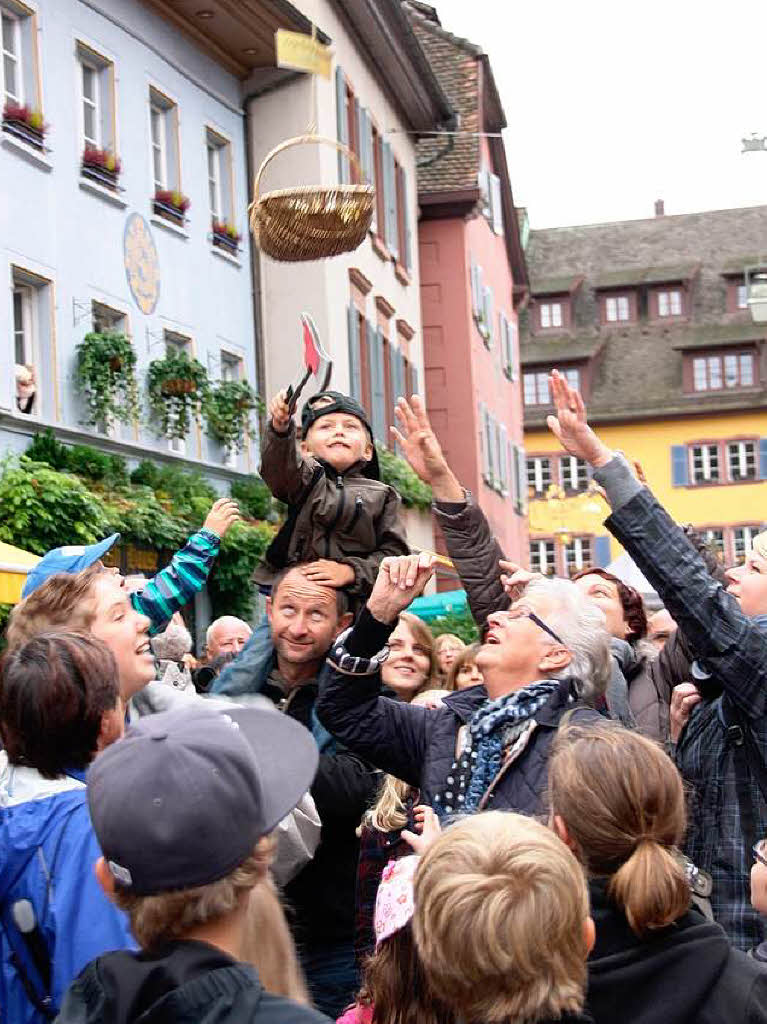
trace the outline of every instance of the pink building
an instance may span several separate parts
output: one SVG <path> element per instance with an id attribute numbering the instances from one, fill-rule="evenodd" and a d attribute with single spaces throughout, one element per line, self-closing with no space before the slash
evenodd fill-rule
<path id="1" fill-rule="evenodd" d="M 451 466 L 484 510 L 507 556 L 526 563 L 528 551 L 525 467 L 516 308 L 527 293 L 528 282 L 518 216 L 514 206 L 502 138 L 486 138 L 479 133 L 500 133 L 506 122 L 487 56 L 474 46 L 444 30 L 433 7 L 411 0 L 407 7 L 416 33 L 442 88 L 459 114 L 458 129 L 461 134 L 420 141 L 418 154 L 419 246 L 426 400 L 431 419 Z M 441 590 L 455 588 L 455 578 L 440 579 Z"/>

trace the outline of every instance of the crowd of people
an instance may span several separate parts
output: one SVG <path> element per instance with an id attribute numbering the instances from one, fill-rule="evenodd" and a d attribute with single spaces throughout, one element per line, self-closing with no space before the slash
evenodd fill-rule
<path id="1" fill-rule="evenodd" d="M 196 664 L 182 608 L 204 585 L 238 506 L 221 498 L 201 528 L 154 579 L 126 579 L 102 561 L 119 539 L 50 551 L 29 574 L 22 599 L 11 614 L 0 672 L 0 1017 L 13 1023 L 114 1024 L 340 1021 L 344 1024 L 704 1024 L 767 1021 L 767 532 L 757 536 L 744 565 L 725 570 L 694 531 L 676 524 L 623 455 L 609 450 L 589 425 L 581 396 L 554 370 L 550 428 L 567 453 L 588 463 L 612 510 L 606 524 L 660 595 L 664 608 L 649 617 L 639 593 L 604 569 L 586 569 L 572 579 L 544 578 L 505 558 L 482 511 L 449 468 L 419 397 L 398 400 L 393 436 L 416 474 L 433 489 L 433 511 L 480 632 L 471 646 L 452 634 L 437 636 L 408 609 L 434 575 L 434 555 L 407 549 L 396 490 L 380 481 L 372 428 L 363 407 L 338 391 L 318 394 L 303 407 L 300 438 L 284 391 L 273 398 L 263 440 L 263 476 L 288 513 L 256 576 L 267 610 L 256 627 L 226 614 L 207 628 L 205 664 Z"/>

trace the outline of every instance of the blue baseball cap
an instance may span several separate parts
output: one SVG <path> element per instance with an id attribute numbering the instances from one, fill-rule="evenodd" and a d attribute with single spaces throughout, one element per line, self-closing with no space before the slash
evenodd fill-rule
<path id="1" fill-rule="evenodd" d="M 115 533 L 97 544 L 64 546 L 48 551 L 29 572 L 22 590 L 22 598 L 25 598 L 52 576 L 61 573 L 75 574 L 88 568 L 103 557 L 120 539 L 120 533 Z"/>

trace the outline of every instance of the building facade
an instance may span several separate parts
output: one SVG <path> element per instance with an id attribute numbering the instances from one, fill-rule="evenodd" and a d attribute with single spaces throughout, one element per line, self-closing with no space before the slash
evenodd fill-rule
<path id="1" fill-rule="evenodd" d="M 767 206 L 666 217 L 660 205 L 653 219 L 531 232 L 527 251 L 532 297 L 522 320 L 522 357 L 528 490 L 530 495 L 530 565 L 545 572 L 571 573 L 589 565 L 607 565 L 621 550 L 602 525 L 608 509 L 591 484 L 587 466 L 561 452 L 544 422 L 551 409 L 547 375 L 555 367 L 583 392 L 591 421 L 607 444 L 639 461 L 655 494 L 678 521 L 695 525 L 720 552 L 726 564 L 741 561 L 755 532 L 762 528 L 767 490 L 767 398 L 765 356 L 766 325 L 753 322 L 748 309 L 745 273 L 766 261 Z"/>
<path id="2" fill-rule="evenodd" d="M 515 561 L 527 556 L 526 492 L 516 306 L 526 293 L 526 269 L 501 132 L 506 122 L 488 59 L 478 47 L 445 31 L 431 5 L 410 2 L 408 9 L 416 35 L 456 112 L 456 134 L 443 138 L 421 140 L 418 153 L 419 243 L 427 406 L 434 429 L 454 471 L 482 507 L 505 553 Z M 454 588 L 455 580 L 445 577 L 441 586 Z"/>
<path id="3" fill-rule="evenodd" d="M 370 414 L 377 441 L 390 446 L 395 398 L 421 389 L 423 380 L 423 343 L 418 266 L 416 145 L 420 132 L 437 131 L 450 116 L 450 107 L 432 72 L 398 0 L 299 0 L 298 7 L 333 44 L 332 79 L 295 76 L 275 88 L 270 72 L 254 73 L 249 82 L 250 149 L 253 169 L 258 170 L 273 148 L 287 138 L 304 134 L 311 122 L 327 143 L 295 146 L 268 163 L 260 184 L 261 192 L 303 184 L 372 183 L 378 193 L 374 218 L 369 235 L 357 250 L 330 260 L 299 264 L 279 263 L 259 253 L 256 270 L 260 303 L 265 392 L 270 395 L 298 379 L 302 371 L 299 313 L 310 312 L 334 364 L 332 386 L 357 396 Z M 407 512 L 408 538 L 414 547 L 432 548 L 434 541 L 430 515 Z M 334 147 L 335 140 L 352 149 L 355 159 L 350 159 Z"/>
<path id="4" fill-rule="evenodd" d="M 252 27 L 233 45 L 202 46 L 204 22 L 181 18 L 169 3 L 122 0 L 2 0 L 4 121 L 0 141 L 0 242 L 7 292 L 0 306 L 0 333 L 14 342 L 0 347 L 0 441 L 5 449 L 23 450 L 33 432 L 48 425 L 66 442 L 89 441 L 133 459 L 149 456 L 196 466 L 218 482 L 257 468 L 256 437 L 239 454 L 224 448 L 196 424 L 185 438 L 171 441 L 159 435 L 146 415 L 146 374 L 149 363 L 179 349 L 198 359 L 212 380 L 243 379 L 258 389 L 249 238 L 247 227 L 248 178 L 241 82 L 251 69 L 241 62 L 241 48 L 258 35 Z M 139 404 L 135 423 L 84 427 L 84 405 L 73 380 L 77 344 L 91 331 L 127 334 L 137 357 Z M 18 366 L 30 367 L 37 382 L 34 401 L 20 400 L 14 380 Z M 41 136 L 34 119 L 17 110 L 40 111 L 48 130 Z M 283 20 L 284 27 L 305 28 L 308 24 L 297 15 Z M 206 14 L 221 16 L 215 3 Z"/>

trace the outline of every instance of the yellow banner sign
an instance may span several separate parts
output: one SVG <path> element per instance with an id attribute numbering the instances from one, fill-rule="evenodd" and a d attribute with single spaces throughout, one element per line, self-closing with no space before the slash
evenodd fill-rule
<path id="1" fill-rule="evenodd" d="M 290 68 L 323 76 L 329 80 L 331 76 L 331 53 L 330 48 L 308 35 L 282 29 L 278 29 L 275 34 L 276 40 L 276 62 L 279 67 Z"/>

